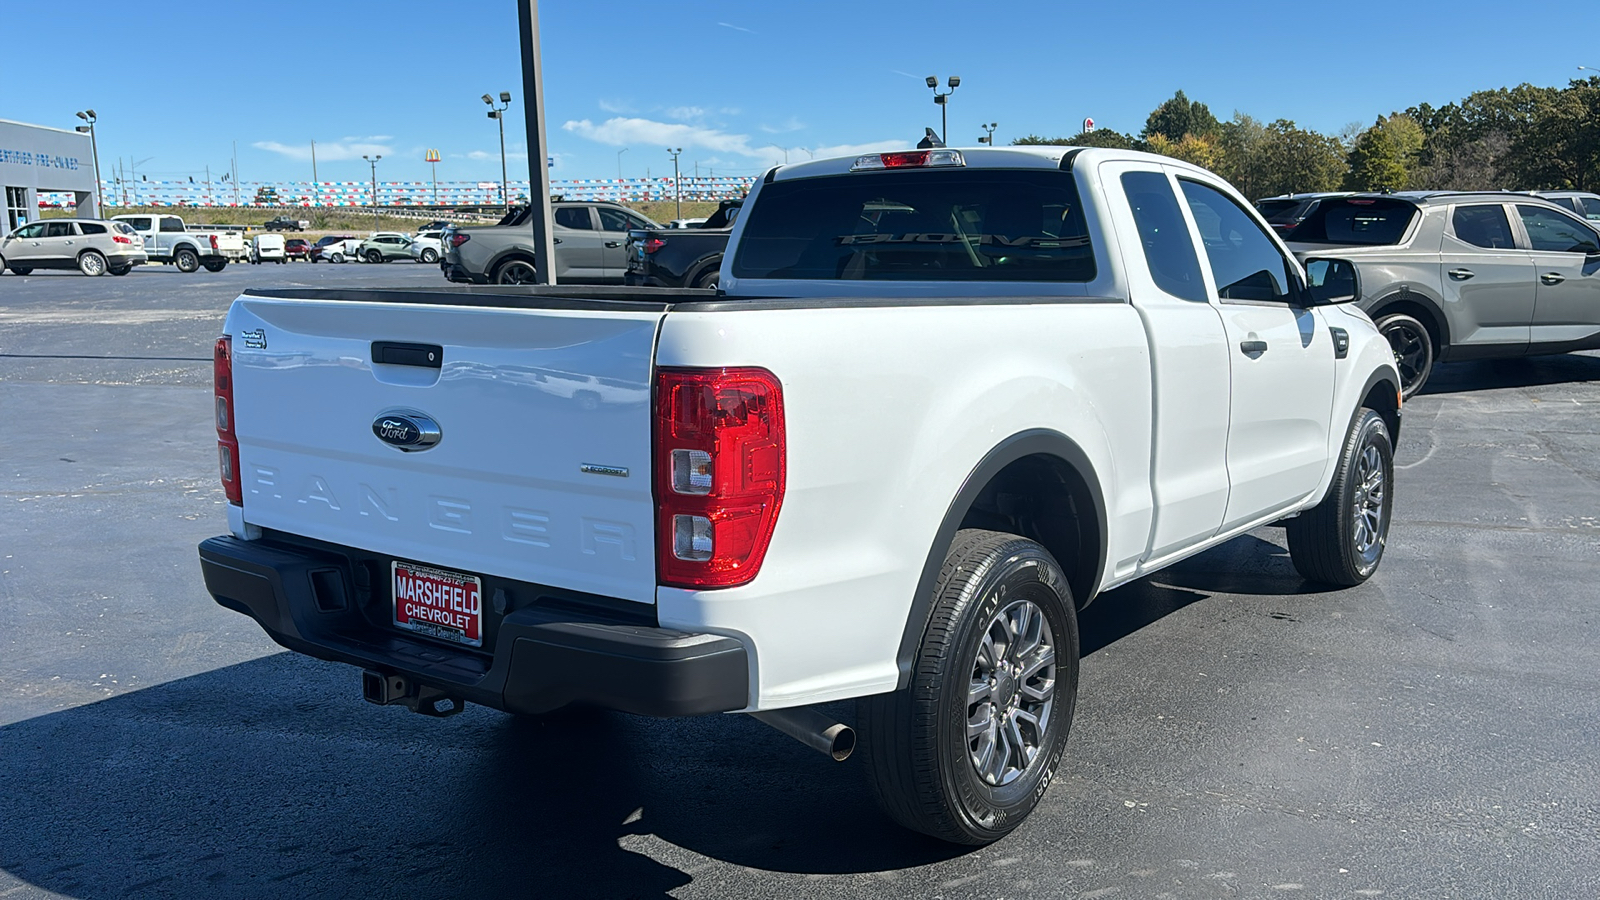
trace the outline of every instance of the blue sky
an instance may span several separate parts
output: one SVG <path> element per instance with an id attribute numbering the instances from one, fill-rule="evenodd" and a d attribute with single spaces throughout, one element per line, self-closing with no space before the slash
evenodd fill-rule
<path id="1" fill-rule="evenodd" d="M 1180 88 L 1224 119 L 1236 110 L 1330 132 L 1421 101 L 1443 104 L 1478 89 L 1518 84 L 1564 85 L 1582 64 L 1600 67 L 1600 49 L 1506 36 L 1509 32 L 1590 35 L 1600 18 L 1596 4 L 1519 3 L 1510 24 L 1505 8 L 1481 2 L 1296 4 L 1292 3 L 862 2 L 726 2 L 722 0 L 610 3 L 546 0 L 541 5 L 549 142 L 557 178 L 602 178 L 671 172 L 666 146 L 682 146 L 685 170 L 748 175 L 776 161 L 907 145 L 940 121 L 924 76 L 963 78 L 949 105 L 952 145 L 973 145 L 983 122 L 998 122 L 997 144 L 1023 134 L 1070 135 L 1088 115 L 1101 126 L 1137 133 L 1151 108 Z M 506 131 L 513 180 L 526 174 L 516 0 L 301 3 L 223 2 L 173 17 L 142 14 L 150 6 L 94 0 L 73 4 L 0 0 L 0 21 L 9 51 L 0 118 L 70 128 L 78 109 L 97 109 L 102 166 L 149 158 L 139 172 L 169 180 L 227 168 L 235 141 L 243 180 L 310 179 L 310 141 L 315 141 L 321 180 L 366 179 L 362 152 L 384 154 L 378 175 L 385 180 L 426 179 L 425 149 L 441 150 L 440 180 L 499 180 L 499 136 L 478 96 L 508 89 L 515 96 Z"/>

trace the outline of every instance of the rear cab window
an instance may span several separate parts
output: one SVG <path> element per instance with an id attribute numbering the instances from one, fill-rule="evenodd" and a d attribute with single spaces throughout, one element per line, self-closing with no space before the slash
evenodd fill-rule
<path id="1" fill-rule="evenodd" d="M 1290 238 L 1293 242 L 1379 246 L 1399 244 L 1406 236 L 1418 213 L 1417 207 L 1410 202 L 1397 199 L 1356 197 L 1324 200 L 1300 223 Z"/>
<path id="2" fill-rule="evenodd" d="M 738 278 L 796 280 L 984 282 L 1090 282 L 1097 276 L 1094 252 L 1073 174 L 1055 169 L 1011 169 L 962 167 L 844 174 L 778 181 L 764 186 L 745 222 L 731 271 Z"/>

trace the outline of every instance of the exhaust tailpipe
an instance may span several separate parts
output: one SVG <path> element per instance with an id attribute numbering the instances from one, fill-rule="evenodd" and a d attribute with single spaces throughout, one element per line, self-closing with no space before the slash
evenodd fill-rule
<path id="1" fill-rule="evenodd" d="M 845 761 L 855 749 L 855 734 L 852 728 L 823 714 L 813 707 L 796 707 L 776 710 L 753 712 L 749 715 L 808 746 L 829 756 L 836 761 Z"/>

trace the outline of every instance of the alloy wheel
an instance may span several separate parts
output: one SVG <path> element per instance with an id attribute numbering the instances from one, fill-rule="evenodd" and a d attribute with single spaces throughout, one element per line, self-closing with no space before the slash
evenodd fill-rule
<path id="1" fill-rule="evenodd" d="M 966 732 L 970 761 L 980 778 L 993 787 L 1007 785 L 1025 773 L 1042 752 L 1055 702 L 1056 655 L 1054 634 L 1044 613 L 1034 602 L 1020 598 L 995 613 L 984 632 L 969 681 Z"/>

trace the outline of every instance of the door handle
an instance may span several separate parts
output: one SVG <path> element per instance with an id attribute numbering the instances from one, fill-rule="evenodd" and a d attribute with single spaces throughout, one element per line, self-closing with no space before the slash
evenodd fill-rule
<path id="1" fill-rule="evenodd" d="M 1468 269 L 1462 268 L 1449 270 L 1447 274 L 1453 279 L 1460 281 L 1469 279 L 1473 277 L 1475 273 Z"/>
<path id="2" fill-rule="evenodd" d="M 1546 273 L 1540 276 L 1541 282 L 1547 285 L 1557 285 L 1565 280 L 1564 276 L 1558 273 L 1550 272 L 1552 273 Z"/>
<path id="3" fill-rule="evenodd" d="M 1260 340 L 1247 340 L 1240 343 L 1240 350 L 1247 355 L 1258 354 L 1266 352 L 1268 348 L 1267 342 Z"/>
<path id="4" fill-rule="evenodd" d="M 558 238 L 553 238 L 553 244 L 560 244 L 562 243 L 562 239 Z"/>
<path id="5" fill-rule="evenodd" d="M 621 246 L 620 242 L 614 241 L 608 241 L 603 245 L 607 248 L 617 248 Z"/>

